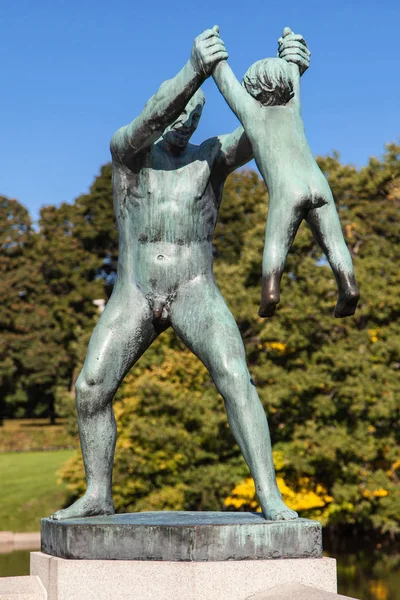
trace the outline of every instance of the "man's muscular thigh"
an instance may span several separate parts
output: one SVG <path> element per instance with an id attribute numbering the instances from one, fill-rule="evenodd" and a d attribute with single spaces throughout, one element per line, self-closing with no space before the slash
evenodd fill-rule
<path id="1" fill-rule="evenodd" d="M 100 386 L 115 393 L 116 389 L 126 373 L 156 337 L 157 333 L 154 328 L 151 311 L 145 298 L 134 285 L 121 287 L 116 287 L 95 328 L 90 341 L 86 358 L 80 378 L 88 386 Z"/>
<path id="2" fill-rule="evenodd" d="M 208 369 L 214 371 L 220 368 L 224 370 L 234 363 L 243 364 L 246 369 L 245 353 L 242 339 L 237 325 L 217 286 L 211 277 L 199 277 L 183 287 L 180 291 L 177 300 L 173 303 L 171 317 L 172 326 L 189 347 L 206 365 Z"/>

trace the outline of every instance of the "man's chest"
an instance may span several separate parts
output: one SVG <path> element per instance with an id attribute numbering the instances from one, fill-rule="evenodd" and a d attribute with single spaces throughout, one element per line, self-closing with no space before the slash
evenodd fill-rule
<path id="1" fill-rule="evenodd" d="M 210 160 L 200 155 L 193 154 L 180 158 L 155 150 L 149 154 L 140 171 L 140 187 L 147 197 L 159 202 L 175 200 L 191 203 L 202 198 L 209 193 L 209 184 L 211 176 L 212 165 Z"/>

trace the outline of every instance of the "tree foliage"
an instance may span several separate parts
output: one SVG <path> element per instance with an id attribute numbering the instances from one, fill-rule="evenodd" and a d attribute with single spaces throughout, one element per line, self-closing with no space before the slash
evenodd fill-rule
<path id="1" fill-rule="evenodd" d="M 63 400 L 73 389 L 79 367 L 83 360 L 90 330 L 97 312 L 93 300 L 104 297 L 104 281 L 108 264 L 112 264 L 117 252 L 117 239 L 113 216 L 111 184 L 111 165 L 105 165 L 88 193 L 77 198 L 73 205 L 63 203 L 60 207 L 48 206 L 42 208 L 37 232 L 33 230 L 28 211 L 15 200 L 0 197 L 0 299 L 0 324 L 2 339 L 0 350 L 0 390 L 2 401 L 0 416 L 31 416 L 46 415 L 54 418 L 56 405 L 60 406 Z"/>
<path id="2" fill-rule="evenodd" d="M 48 291 L 41 270 L 41 261 L 37 253 L 39 235 L 33 231 L 30 218 L 26 209 L 16 201 L 1 197 L 0 202 L 0 325 L 2 341 L 0 347 L 0 378 L 1 416 L 36 415 L 46 410 L 50 416 L 54 416 L 54 395 L 57 384 L 65 369 L 68 359 L 66 352 L 60 348 L 56 322 L 48 301 Z"/>
<path id="3" fill-rule="evenodd" d="M 58 387 L 58 393 L 62 396 L 65 390 L 73 391 L 79 368 L 83 361 L 88 339 L 88 333 L 93 327 L 93 322 L 98 310 L 92 301 L 104 297 L 105 261 L 112 261 L 117 251 L 117 238 L 113 215 L 111 183 L 111 165 L 105 165 L 91 187 L 89 193 L 78 197 L 72 205 L 64 203 L 59 207 L 47 206 L 42 209 L 39 223 L 40 233 L 36 249 L 41 262 L 41 270 L 48 292 L 48 301 L 57 324 L 60 347 L 64 349 L 68 357 L 68 366 L 64 385 Z"/>

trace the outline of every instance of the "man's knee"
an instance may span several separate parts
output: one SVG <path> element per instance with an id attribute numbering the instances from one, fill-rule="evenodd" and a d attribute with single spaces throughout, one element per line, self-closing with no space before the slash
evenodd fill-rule
<path id="1" fill-rule="evenodd" d="M 218 376 L 216 379 L 216 384 L 219 391 L 227 403 L 233 401 L 239 409 L 241 404 L 245 407 L 249 393 L 250 387 L 252 385 L 250 375 L 246 365 L 239 362 L 230 361 L 223 368 L 218 370 Z"/>
<path id="2" fill-rule="evenodd" d="M 76 383 L 76 401 L 78 412 L 89 416 L 101 410 L 107 403 L 109 395 L 104 384 L 104 378 L 97 374 L 88 372 L 87 370 L 83 369 Z"/>

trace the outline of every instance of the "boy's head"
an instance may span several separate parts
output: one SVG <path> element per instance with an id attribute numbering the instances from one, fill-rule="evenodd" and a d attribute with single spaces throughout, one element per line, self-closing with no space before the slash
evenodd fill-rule
<path id="1" fill-rule="evenodd" d="M 247 71 L 243 78 L 242 84 L 249 94 L 265 106 L 286 105 L 294 95 L 294 84 L 291 70 L 288 63 L 284 60 L 279 58 L 267 58 L 255 62 Z"/>

